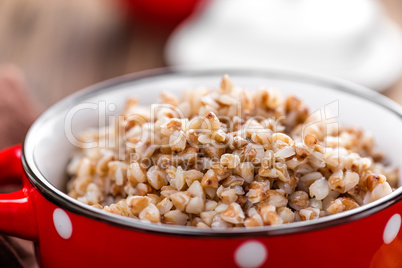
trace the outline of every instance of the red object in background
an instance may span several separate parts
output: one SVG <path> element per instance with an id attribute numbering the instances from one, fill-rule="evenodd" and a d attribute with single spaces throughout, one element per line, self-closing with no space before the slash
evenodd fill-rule
<path id="1" fill-rule="evenodd" d="M 132 228 L 126 228 L 104 221 L 73 213 L 45 198 L 37 188 L 31 184 L 23 170 L 20 157 L 21 149 L 19 145 L 0 152 L 0 182 L 23 181 L 23 189 L 14 193 L 0 195 L 0 232 L 17 236 L 35 241 L 39 261 L 42 267 L 123 267 L 127 266 L 146 267 L 229 267 L 241 266 L 245 259 L 259 261 L 257 266 L 272 267 L 385 267 L 401 267 L 400 253 L 401 249 L 402 232 L 399 233 L 392 243 L 385 244 L 383 240 L 384 227 L 389 225 L 389 219 L 402 212 L 402 201 L 378 212 L 351 222 L 306 232 L 272 236 L 250 234 L 246 236 L 217 237 L 213 235 L 199 236 L 159 233 Z"/>
<path id="2" fill-rule="evenodd" d="M 130 17 L 131 18 L 136 21 L 139 21 L 146 25 L 150 26 L 154 28 L 165 29 L 173 29 L 178 25 L 184 20 L 192 14 L 196 7 L 202 0 L 121 0 L 125 9 Z"/>

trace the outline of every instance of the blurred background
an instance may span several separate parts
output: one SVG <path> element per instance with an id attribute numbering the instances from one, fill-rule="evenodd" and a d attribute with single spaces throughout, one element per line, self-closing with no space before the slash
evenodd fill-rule
<path id="1" fill-rule="evenodd" d="M 221 0 L 129 0 L 108 1 L 52 0 L 0 0 L 0 64 L 12 64 L 20 69 L 25 77 L 30 94 L 40 105 L 47 107 L 65 96 L 94 83 L 113 77 L 142 70 L 174 64 L 205 64 L 231 57 L 230 65 L 239 58 L 239 65 L 262 65 L 254 58 L 261 58 L 270 65 L 288 65 L 305 67 L 305 62 L 309 63 L 314 71 L 327 71 L 330 75 L 345 74 L 337 69 L 344 69 L 348 72 L 356 72 L 349 66 L 354 64 L 364 70 L 364 60 L 380 54 L 378 62 L 366 63 L 375 66 L 363 74 L 366 80 L 356 76 L 356 80 L 383 90 L 395 85 L 402 74 L 402 43 L 395 37 L 399 50 L 391 44 L 385 44 L 376 52 L 359 55 L 372 42 L 371 35 L 381 40 L 381 35 L 376 35 L 386 17 L 399 26 L 402 26 L 402 4 L 400 0 L 309 1 L 249 1 L 235 0 L 230 13 L 231 4 Z M 304 13 L 310 18 L 303 27 L 297 28 L 305 18 L 299 16 Z M 173 31 L 192 13 L 192 17 L 177 31 Z M 280 49 L 285 44 L 296 44 L 302 51 L 290 46 Z M 383 74 L 373 82 L 369 80 L 378 73 Z M 224 55 L 225 48 L 234 50 L 232 54 Z M 381 59 L 381 54 L 391 59 Z M 196 45 L 191 41 L 202 42 Z M 287 4 L 278 6 L 278 2 Z M 328 40 L 332 36 L 339 38 Z M 269 43 L 275 43 L 271 49 Z M 170 47 L 166 48 L 168 39 Z M 211 43 L 208 47 L 203 43 Z M 200 62 L 199 58 L 207 59 Z M 308 51 L 309 46 L 313 51 Z"/>
<path id="2" fill-rule="evenodd" d="M 26 131 L 31 123 L 43 110 L 69 94 L 95 83 L 114 77 L 143 70 L 172 65 L 234 66 L 249 67 L 279 67 L 289 69 L 300 69 L 336 76 L 365 85 L 386 95 L 402 104 L 402 0 L 248 0 L 90 0 L 0 0 L 0 149 L 22 141 Z M 0 267 L 32 267 L 36 266 L 31 243 L 0 236 Z"/>

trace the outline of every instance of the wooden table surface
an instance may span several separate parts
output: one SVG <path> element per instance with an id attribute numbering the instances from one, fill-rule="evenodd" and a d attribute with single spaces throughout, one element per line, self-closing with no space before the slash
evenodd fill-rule
<path id="1" fill-rule="evenodd" d="M 163 55 L 163 48 L 168 36 L 166 32 L 147 29 L 135 23 L 127 23 L 115 1 L 111 0 L 86 1 L 78 0 L 0 0 L 0 64 L 12 64 L 20 68 L 25 75 L 31 96 L 43 109 L 75 91 L 108 78 L 142 70 L 165 66 Z M 387 13 L 402 26 L 402 0 L 382 0 Z M 396 83 L 383 93 L 402 105 L 402 78 Z"/>

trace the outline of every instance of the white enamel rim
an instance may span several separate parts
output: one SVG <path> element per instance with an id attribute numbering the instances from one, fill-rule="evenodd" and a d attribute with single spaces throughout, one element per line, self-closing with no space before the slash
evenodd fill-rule
<path id="1" fill-rule="evenodd" d="M 208 230 L 191 227 L 152 224 L 106 212 L 80 202 L 54 187 L 40 172 L 34 161 L 33 153 L 34 145 L 29 142 L 34 139 L 31 134 L 40 127 L 42 122 L 72 104 L 80 102 L 91 96 L 104 91 L 114 85 L 130 81 L 141 83 L 142 79 L 148 78 L 156 79 L 174 75 L 193 77 L 211 74 L 220 74 L 225 73 L 255 76 L 276 77 L 322 85 L 326 85 L 368 100 L 394 113 L 402 120 L 402 110 L 400 106 L 391 100 L 376 92 L 350 82 L 312 73 L 281 69 L 257 69 L 253 70 L 231 69 L 202 69 L 191 67 L 177 67 L 173 68 L 164 68 L 145 71 L 116 78 L 94 85 L 72 95 L 55 104 L 42 114 L 33 124 L 27 134 L 22 151 L 22 162 L 26 173 L 31 182 L 42 194 L 48 200 L 66 210 L 74 213 L 122 227 L 143 231 L 185 236 L 220 237 L 256 237 L 298 233 L 329 227 L 360 219 L 382 210 L 400 201 L 402 197 L 402 186 L 383 198 L 358 208 L 310 221 L 298 222 L 276 226 L 266 226 L 259 228 L 248 229 L 244 228 L 235 228 L 227 230 Z"/>

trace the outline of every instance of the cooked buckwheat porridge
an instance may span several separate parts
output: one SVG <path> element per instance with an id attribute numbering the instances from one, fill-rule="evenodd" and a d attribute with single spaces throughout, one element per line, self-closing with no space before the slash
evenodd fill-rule
<path id="1" fill-rule="evenodd" d="M 360 129 L 329 124 L 315 120 L 301 100 L 294 96 L 283 97 L 277 89 L 263 88 L 252 91 L 234 87 L 229 77 L 225 74 L 218 89 L 200 88 L 185 91 L 180 97 L 167 93 L 162 93 L 158 106 L 140 106 L 135 98 L 128 99 L 123 113 L 107 126 L 100 129 L 89 129 L 80 134 L 79 140 L 86 143 L 96 141 L 98 147 L 77 149 L 67 168 L 70 179 L 67 185 L 69 196 L 105 211 L 149 222 L 191 226 L 216 229 L 239 227 L 254 227 L 312 220 L 359 207 L 391 193 L 397 185 L 398 170 L 385 165 L 382 154 L 375 149 L 372 135 Z"/>

